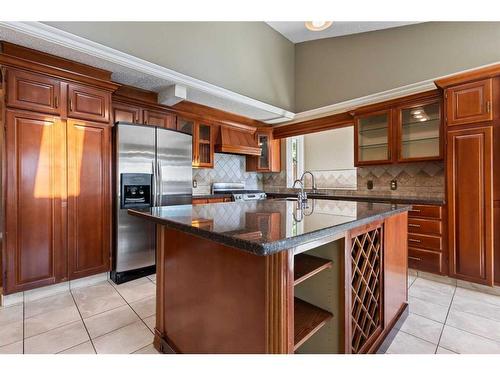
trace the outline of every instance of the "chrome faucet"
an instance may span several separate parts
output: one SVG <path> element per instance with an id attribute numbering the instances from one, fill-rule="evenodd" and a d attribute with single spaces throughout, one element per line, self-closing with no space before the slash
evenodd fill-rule
<path id="1" fill-rule="evenodd" d="M 312 187 L 313 193 L 317 190 L 317 188 L 314 175 L 309 171 L 304 171 L 300 179 L 304 185 L 305 179 L 305 175 L 308 174 L 311 176 Z"/>
<path id="2" fill-rule="evenodd" d="M 300 191 L 299 191 L 297 196 L 298 198 L 298 202 L 301 206 L 302 205 L 307 201 L 307 194 L 304 190 L 304 184 L 302 180 L 300 179 L 296 179 L 298 180 L 295 180 L 292 188 L 295 188 L 297 183 L 300 183 Z"/>

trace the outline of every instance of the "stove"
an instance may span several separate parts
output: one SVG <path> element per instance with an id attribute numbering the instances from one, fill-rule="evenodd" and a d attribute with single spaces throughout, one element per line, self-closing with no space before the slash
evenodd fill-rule
<path id="1" fill-rule="evenodd" d="M 231 194 L 234 201 L 244 201 L 261 200 L 266 199 L 266 195 L 264 191 L 260 190 L 253 190 L 245 189 L 244 183 L 217 183 L 212 183 L 212 194 Z"/>

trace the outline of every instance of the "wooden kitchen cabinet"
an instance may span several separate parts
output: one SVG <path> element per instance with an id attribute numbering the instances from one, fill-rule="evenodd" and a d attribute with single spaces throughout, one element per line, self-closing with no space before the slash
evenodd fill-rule
<path id="1" fill-rule="evenodd" d="M 279 139 L 273 139 L 272 133 L 272 129 L 258 129 L 255 133 L 255 139 L 258 145 L 261 149 L 261 156 L 247 156 L 246 161 L 246 170 L 256 172 L 281 172 L 281 144 Z"/>
<path id="2" fill-rule="evenodd" d="M 147 125 L 151 125 L 171 129 L 176 129 L 176 120 L 174 115 L 170 113 L 166 112 L 156 111 L 145 109 L 143 112 L 143 123 Z"/>
<path id="3" fill-rule="evenodd" d="M 213 168 L 214 164 L 214 150 L 215 130 L 214 125 L 207 123 L 199 122 L 195 122 L 194 126 L 193 139 L 193 167 L 198 168 Z"/>
<path id="4" fill-rule="evenodd" d="M 62 84 L 60 80 L 47 76 L 15 69 L 7 69 L 7 106 L 21 109 L 57 115 L 61 113 L 61 104 Z"/>
<path id="5" fill-rule="evenodd" d="M 111 208 L 111 190 L 110 186 L 111 166 L 111 130 L 110 126 L 92 122 L 69 120 L 67 125 L 68 173 L 68 262 L 70 279 L 74 279 L 108 271 L 110 266 Z"/>
<path id="6" fill-rule="evenodd" d="M 79 119 L 109 123 L 110 115 L 111 93 L 97 88 L 71 83 L 68 86 L 68 117 Z"/>
<path id="7" fill-rule="evenodd" d="M 142 108 L 135 106 L 123 103 L 113 102 L 112 106 L 113 118 L 113 123 L 120 122 L 126 122 L 131 123 L 142 124 Z"/>
<path id="8" fill-rule="evenodd" d="M 468 129 L 448 131 L 447 140 L 447 186 L 450 263 L 450 276 L 470 281 L 489 285 L 493 285 L 493 195 L 492 191 L 493 149 L 492 145 L 493 131 L 492 127 L 477 127 Z"/>
<path id="9" fill-rule="evenodd" d="M 361 115 L 355 117 L 355 166 L 392 163 L 393 159 L 392 116 L 392 110 L 389 109 Z"/>
<path id="10" fill-rule="evenodd" d="M 6 165 L 6 207 L 4 261 L 4 293 L 12 293 L 56 283 L 67 279 L 66 230 L 66 160 L 65 123 L 58 118 L 44 114 L 13 110 L 6 110 L 6 139 L 5 143 Z"/>
<path id="11" fill-rule="evenodd" d="M 493 108 L 492 104 L 493 86 L 493 79 L 489 78 L 487 79 L 465 83 L 445 89 L 445 95 L 447 118 L 447 126 L 450 127 L 458 125 L 478 123 L 493 120 Z"/>
<path id="12" fill-rule="evenodd" d="M 441 105 L 441 99 L 434 99 L 421 102 L 408 104 L 395 109 L 396 141 L 397 162 L 438 160 L 443 159 L 443 147 Z"/>

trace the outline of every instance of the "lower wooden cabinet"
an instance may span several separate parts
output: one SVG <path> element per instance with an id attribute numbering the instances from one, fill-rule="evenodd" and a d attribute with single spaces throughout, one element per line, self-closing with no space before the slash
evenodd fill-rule
<path id="1" fill-rule="evenodd" d="M 69 275 L 70 279 L 83 277 L 109 270 L 110 260 L 111 214 L 110 168 L 111 150 L 110 127 L 99 123 L 69 120 L 67 127 L 68 163 L 68 255 Z"/>
<path id="2" fill-rule="evenodd" d="M 32 112 L 6 110 L 6 194 L 4 262 L 4 292 L 8 294 L 108 271 L 110 264 L 110 236 L 111 232 L 110 185 L 111 128 L 107 124 L 73 120 L 64 121 L 60 118 Z"/>
<path id="3" fill-rule="evenodd" d="M 493 195 L 492 191 L 493 149 L 492 145 L 493 133 L 493 127 L 487 126 L 447 132 L 447 183 L 450 265 L 450 276 L 482 284 L 493 285 Z"/>
<path id="4" fill-rule="evenodd" d="M 500 285 L 500 201 L 494 201 L 494 233 L 496 234 L 494 237 L 494 269 L 495 273 L 494 276 L 494 280 L 497 285 Z"/>
<path id="5" fill-rule="evenodd" d="M 66 233 L 65 226 L 66 168 L 65 123 L 58 118 L 29 112 L 7 110 L 6 115 L 6 204 L 4 258 L 4 292 L 12 293 L 59 282 L 67 279 Z"/>

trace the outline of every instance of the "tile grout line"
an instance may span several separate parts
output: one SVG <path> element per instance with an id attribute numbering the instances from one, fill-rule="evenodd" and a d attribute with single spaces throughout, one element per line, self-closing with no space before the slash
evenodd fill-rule
<path id="1" fill-rule="evenodd" d="M 452 306 L 456 291 L 457 287 L 455 286 L 453 293 L 453 295 L 449 305 L 448 310 L 446 315 L 445 320 L 443 324 L 443 327 L 441 331 L 436 349 L 435 354 L 437 354 L 437 349 L 440 345 L 440 340 L 441 342 L 442 335 L 446 326 L 446 323 Z"/>
<path id="2" fill-rule="evenodd" d="M 97 352 L 91 337 L 87 327 L 85 323 L 82 315 L 79 308 L 75 298 L 71 290 L 70 289 L 70 294 L 76 307 L 82 323 L 88 336 L 90 342 L 93 348 L 95 354 L 97 354 Z M 80 344 L 74 345 L 76 346 L 82 344 L 81 342 Z M 64 349 L 66 350 L 70 349 L 69 347 L 68 349 Z"/>

